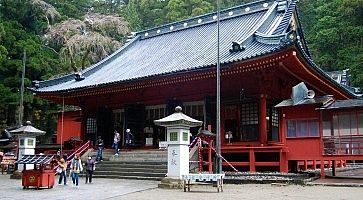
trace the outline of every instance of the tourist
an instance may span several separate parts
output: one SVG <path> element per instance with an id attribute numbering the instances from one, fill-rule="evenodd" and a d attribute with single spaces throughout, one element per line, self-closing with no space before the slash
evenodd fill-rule
<path id="1" fill-rule="evenodd" d="M 126 141 L 125 140 L 126 146 L 131 146 L 133 141 L 133 134 L 132 134 L 130 129 L 126 129 L 125 137 Z"/>
<path id="2" fill-rule="evenodd" d="M 99 136 L 96 144 L 97 150 L 96 161 L 103 161 L 103 158 L 102 155 L 103 157 L 102 153 L 103 155 L 104 142 L 101 137 L 102 136 Z"/>
<path id="3" fill-rule="evenodd" d="M 118 145 L 118 144 L 120 141 L 120 135 L 117 131 L 116 129 L 114 132 L 114 137 L 112 147 L 113 148 L 115 149 L 115 155 L 117 156 L 119 152 Z"/>
<path id="4" fill-rule="evenodd" d="M 57 171 L 59 175 L 58 185 L 61 185 L 62 184 L 62 180 L 63 180 L 63 184 L 66 185 L 67 185 L 67 180 L 66 176 L 67 164 L 66 160 L 67 156 L 64 155 L 58 162 L 58 167 Z"/>
<path id="5" fill-rule="evenodd" d="M 79 174 L 82 170 L 83 171 L 82 163 L 80 158 L 80 154 L 76 154 L 74 158 L 72 159 L 70 169 L 71 167 L 72 173 L 72 177 L 73 185 L 78 186 L 79 182 Z"/>
<path id="6" fill-rule="evenodd" d="M 91 158 L 93 157 L 89 156 L 87 161 L 85 162 L 86 174 L 86 178 L 85 182 L 87 185 L 88 181 L 90 183 L 92 183 L 92 180 L 93 172 L 95 169 L 95 161 Z"/>

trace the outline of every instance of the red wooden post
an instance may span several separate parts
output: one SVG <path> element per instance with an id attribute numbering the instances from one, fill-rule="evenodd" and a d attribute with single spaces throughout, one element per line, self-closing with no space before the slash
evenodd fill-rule
<path id="1" fill-rule="evenodd" d="M 286 145 L 286 121 L 284 111 L 284 109 L 282 109 L 282 117 L 280 119 L 280 125 L 282 126 L 279 126 L 279 135 L 280 133 L 279 138 L 280 136 L 279 140 L 284 144 L 285 147 Z"/>
<path id="2" fill-rule="evenodd" d="M 288 167 L 287 154 L 286 152 L 280 151 L 280 172 L 284 173 L 288 173 Z"/>
<path id="3" fill-rule="evenodd" d="M 321 178 L 325 178 L 325 171 L 324 164 L 324 160 L 320 160 L 321 165 L 320 163 L 321 174 Z"/>
<path id="4" fill-rule="evenodd" d="M 304 170 L 306 171 L 308 168 L 308 163 L 307 165 L 308 161 L 306 160 L 302 161 L 304 162 Z"/>
<path id="5" fill-rule="evenodd" d="M 255 156 L 254 151 L 255 150 L 251 149 L 249 151 L 249 160 L 250 170 L 248 171 L 252 172 L 256 172 L 255 163 Z"/>
<path id="6" fill-rule="evenodd" d="M 199 146 L 198 149 L 198 159 L 199 163 L 198 161 L 199 165 L 199 172 L 201 173 L 203 170 L 203 159 L 202 152 L 201 148 L 203 147 Z"/>
<path id="7" fill-rule="evenodd" d="M 265 94 L 261 94 L 260 96 L 259 107 L 259 121 L 260 125 L 259 130 L 259 138 L 261 145 L 263 145 L 267 143 L 267 125 L 266 118 L 267 114 L 266 103 L 266 96 Z"/>
<path id="8" fill-rule="evenodd" d="M 316 160 L 314 158 L 312 168 L 314 170 L 316 170 Z"/>
<path id="9" fill-rule="evenodd" d="M 212 164 L 212 144 L 213 140 L 209 140 L 208 143 L 208 169 L 209 173 L 213 173 Z"/>

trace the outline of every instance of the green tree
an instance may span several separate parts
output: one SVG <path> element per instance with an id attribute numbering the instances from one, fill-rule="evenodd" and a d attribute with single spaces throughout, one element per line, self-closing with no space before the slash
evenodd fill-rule
<path id="1" fill-rule="evenodd" d="M 114 14 L 119 12 L 123 7 L 127 5 L 129 1 L 119 0 L 102 0 L 98 1 L 95 1 L 93 2 L 92 9 L 96 12 L 104 14 Z"/>
<path id="2" fill-rule="evenodd" d="M 135 0 L 130 0 L 126 6 L 121 10 L 120 11 L 121 16 L 123 16 L 129 24 L 129 26 L 130 30 L 135 31 L 141 31 L 143 28 L 143 24 L 141 19 L 139 15 L 138 9 Z"/>
<path id="3" fill-rule="evenodd" d="M 363 58 L 363 24 L 362 20 L 363 14 L 363 0 L 321 0 L 315 1 L 309 0 L 305 0 L 300 2 L 302 17 L 302 24 L 306 31 L 306 37 L 315 60 L 321 67 L 328 71 L 346 69 L 350 69 L 351 79 L 354 86 L 363 87 L 363 70 L 362 66 Z"/>

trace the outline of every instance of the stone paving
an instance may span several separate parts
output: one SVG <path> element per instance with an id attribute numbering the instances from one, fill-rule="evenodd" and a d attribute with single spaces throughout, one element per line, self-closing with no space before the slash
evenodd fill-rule
<path id="1" fill-rule="evenodd" d="M 80 177 L 80 183 L 78 187 L 72 187 L 71 180 L 67 186 L 61 185 L 60 186 L 56 184 L 53 189 L 42 189 L 38 190 L 34 189 L 29 189 L 23 190 L 21 180 L 10 179 L 10 175 L 0 175 L 0 200 L 18 200 L 31 199 L 38 200 L 42 199 L 47 200 L 82 200 L 80 199 L 93 200 L 108 199 L 114 197 L 120 196 L 140 191 L 148 190 L 156 187 L 159 182 L 155 181 L 128 180 L 118 179 L 101 179 L 103 178 L 94 179 L 92 184 L 85 184 L 85 179 Z"/>
<path id="2" fill-rule="evenodd" d="M 345 187 L 343 182 L 339 186 L 341 187 L 332 187 L 324 186 L 324 184 L 312 186 L 273 184 L 247 184 L 243 185 L 225 184 L 224 193 L 217 193 L 216 188 L 209 185 L 205 186 L 192 186 L 191 192 L 184 192 L 180 189 L 170 190 L 157 188 L 158 181 L 127 180 L 123 179 L 104 179 L 100 178 L 94 179 L 94 183 L 90 184 L 84 184 L 84 178 L 79 179 L 81 182 L 79 187 L 65 186 L 61 186 L 55 185 L 54 189 L 39 189 L 41 190 L 29 189 L 23 190 L 21 184 L 21 180 L 14 180 L 9 178 L 9 175 L 0 175 L 0 200 L 44 199 L 49 200 L 75 200 L 82 199 L 91 200 L 95 199 L 100 200 L 106 199 L 117 200 L 127 199 L 128 200 L 140 200 L 169 199 L 176 200 L 180 199 L 197 200 L 210 200 L 219 199 L 223 200 L 234 199 L 254 200 L 258 199 L 281 200 L 318 200 L 357 200 L 361 200 L 363 196 L 363 187 Z"/>

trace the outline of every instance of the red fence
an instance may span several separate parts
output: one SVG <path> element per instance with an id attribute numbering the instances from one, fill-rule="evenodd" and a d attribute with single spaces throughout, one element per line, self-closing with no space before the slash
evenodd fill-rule
<path id="1" fill-rule="evenodd" d="M 350 136 L 330 137 L 323 137 L 324 149 L 323 155 L 363 155 L 363 135 L 348 135 Z"/>

